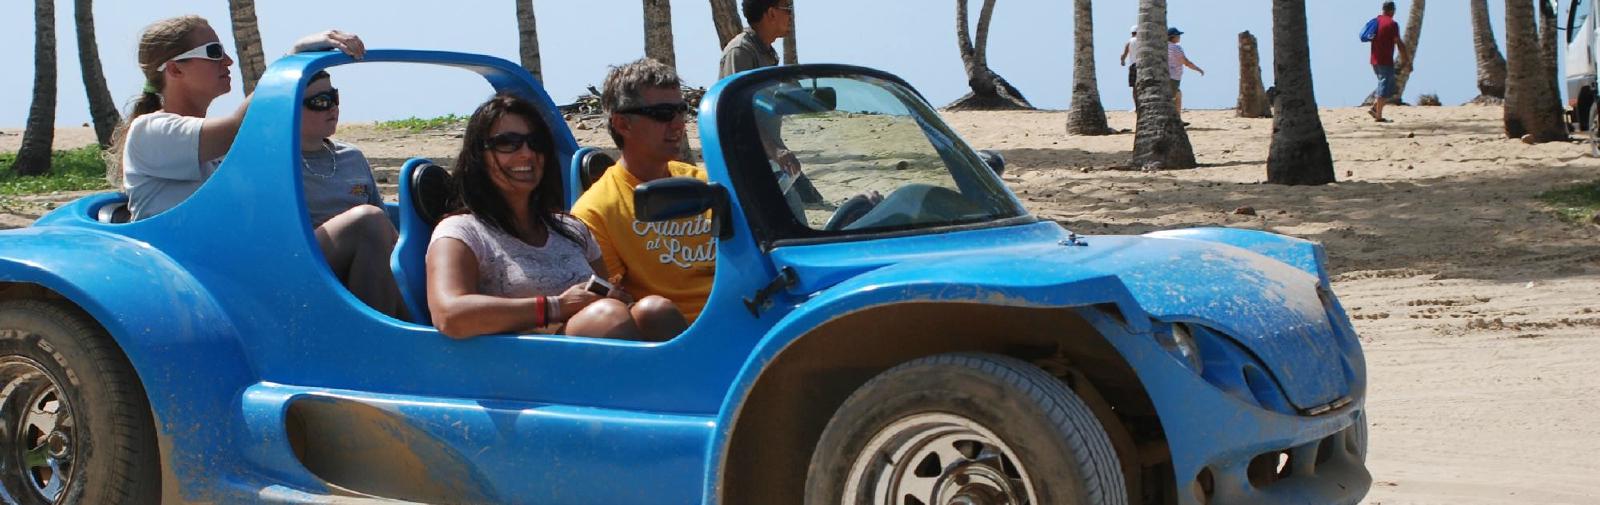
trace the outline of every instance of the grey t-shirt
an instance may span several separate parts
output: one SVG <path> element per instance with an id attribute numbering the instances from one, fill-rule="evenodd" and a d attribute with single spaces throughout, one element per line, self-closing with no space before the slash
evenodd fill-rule
<path id="1" fill-rule="evenodd" d="M 197 190 L 216 170 L 223 158 L 205 161 L 199 159 L 200 132 L 205 118 L 184 116 L 167 112 L 155 112 L 140 116 L 132 121 L 125 137 L 121 163 L 124 174 L 124 190 L 128 196 L 131 220 L 139 220 L 159 214 L 181 203 Z"/>
<path id="2" fill-rule="evenodd" d="M 581 244 L 554 233 L 550 234 L 543 247 L 537 247 L 486 225 L 471 214 L 449 216 L 438 224 L 430 239 L 430 243 L 446 238 L 459 240 L 473 252 L 478 264 L 477 292 L 485 295 L 513 298 L 558 295 L 574 285 L 587 280 L 594 272 L 589 264 L 601 258 L 601 251 L 591 232 L 581 221 L 570 215 L 557 216 L 583 240 Z"/>
<path id="3" fill-rule="evenodd" d="M 335 216 L 359 205 L 369 204 L 381 207 L 382 202 L 376 182 L 368 161 L 360 150 L 348 144 L 331 140 L 325 140 L 322 148 L 302 152 L 302 162 L 301 166 L 304 195 L 313 226 L 318 226 Z"/>
<path id="4" fill-rule="evenodd" d="M 741 33 L 729 41 L 721 56 L 719 79 L 740 72 L 753 69 L 778 65 L 778 57 L 774 48 L 770 45 L 763 42 L 752 29 L 747 28 Z"/>

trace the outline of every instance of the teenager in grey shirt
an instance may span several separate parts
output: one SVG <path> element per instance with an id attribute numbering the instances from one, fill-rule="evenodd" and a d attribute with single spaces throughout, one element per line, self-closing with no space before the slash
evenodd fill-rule
<path id="1" fill-rule="evenodd" d="M 330 138 L 337 129 L 339 114 L 338 90 L 333 87 L 328 72 L 321 71 L 312 76 L 303 95 L 301 117 L 301 171 L 304 197 L 318 243 L 333 272 L 355 295 L 375 309 L 396 317 L 405 317 L 404 303 L 388 265 L 398 234 L 386 213 L 368 160 L 358 149 Z"/>
<path id="2" fill-rule="evenodd" d="M 779 63 L 777 54 L 772 45 L 775 40 L 788 36 L 793 7 L 792 0 L 743 0 L 742 8 L 749 27 L 729 41 L 722 54 L 720 66 L 719 79 L 743 71 L 770 66 L 775 66 Z"/>

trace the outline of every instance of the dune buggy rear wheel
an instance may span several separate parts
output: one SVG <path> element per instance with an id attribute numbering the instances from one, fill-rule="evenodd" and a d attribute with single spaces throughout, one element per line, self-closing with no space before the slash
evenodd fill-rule
<path id="1" fill-rule="evenodd" d="M 154 428 L 147 400 L 130 365 L 103 330 L 80 311 L 54 303 L 32 300 L 0 301 L 0 505 L 75 504 L 152 504 L 160 501 L 160 476 Z"/>
<path id="2" fill-rule="evenodd" d="M 808 471 L 805 501 L 808 505 L 838 504 L 905 505 L 1114 505 L 1128 503 L 1119 461 L 1108 436 L 1088 406 L 1056 378 L 1029 363 L 1009 357 L 984 354 L 946 354 L 914 360 L 884 372 L 859 388 L 836 412 L 817 443 Z"/>

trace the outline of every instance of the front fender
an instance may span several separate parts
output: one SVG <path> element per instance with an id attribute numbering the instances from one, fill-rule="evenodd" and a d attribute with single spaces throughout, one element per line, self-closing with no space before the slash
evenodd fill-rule
<path id="1" fill-rule="evenodd" d="M 708 472 L 706 497 L 718 497 L 727 451 L 738 416 L 760 376 L 783 352 L 813 329 L 854 312 L 890 305 L 911 302 L 977 303 L 1018 307 L 1061 308 L 1097 306 L 1114 309 L 1115 317 L 1100 318 L 1101 324 L 1117 324 L 1123 333 L 1142 334 L 1152 331 L 1151 317 L 1139 307 L 1133 296 L 1115 276 L 1087 276 L 1061 282 L 1029 284 L 1025 278 L 1022 283 L 1002 283 L 996 277 L 957 268 L 939 269 L 940 275 L 929 275 L 935 270 L 899 265 L 883 268 L 840 283 L 791 308 L 756 345 L 725 397 L 708 450 L 708 464 L 717 465 Z"/>
<path id="2" fill-rule="evenodd" d="M 35 284 L 59 294 L 94 318 L 112 337 L 130 361 L 143 386 L 155 417 L 165 470 L 178 476 L 177 482 L 213 482 L 216 471 L 237 466 L 228 456 L 236 431 L 229 428 L 237 420 L 236 395 L 257 376 L 240 348 L 234 327 L 209 292 L 169 257 L 141 242 L 97 230 L 48 226 L 38 226 L 0 232 L 0 282 Z"/>

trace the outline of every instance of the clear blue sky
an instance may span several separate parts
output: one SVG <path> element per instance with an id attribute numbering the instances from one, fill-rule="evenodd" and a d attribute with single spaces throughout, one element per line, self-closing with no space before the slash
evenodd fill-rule
<path id="1" fill-rule="evenodd" d="M 940 107 L 964 93 L 967 87 L 955 43 L 954 2 L 935 0 L 796 0 L 800 59 L 804 62 L 840 62 L 880 68 L 904 77 Z M 413 48 L 463 51 L 518 59 L 514 1 L 352 1 L 266 0 L 257 2 L 257 13 L 269 63 L 301 35 L 331 27 L 359 33 L 371 48 Z M 535 0 L 546 85 L 557 103 L 571 102 L 588 84 L 600 85 L 607 67 L 643 56 L 642 8 L 638 0 Z M 1042 109 L 1066 109 L 1071 96 L 1072 0 L 1000 0 L 996 6 L 989 47 L 990 65 Z M 1169 22 L 1187 32 L 1183 43 L 1190 57 L 1208 71 L 1207 77 L 1185 74 L 1185 105 L 1194 108 L 1230 108 L 1236 100 L 1238 72 L 1236 35 L 1247 29 L 1261 38 L 1263 79 L 1272 85 L 1271 0 L 1169 0 Z M 476 76 L 465 72 L 390 65 L 368 65 L 358 70 L 335 70 L 335 84 L 344 89 L 344 119 L 354 121 L 468 113 L 489 91 Z M 1312 62 L 1318 103 L 1324 106 L 1355 106 L 1374 85 L 1365 45 L 1356 39 L 1362 24 L 1378 12 L 1378 0 L 1307 0 Z M 188 12 L 208 18 L 233 53 L 227 2 L 220 0 L 102 0 L 94 5 L 100 52 L 111 91 L 121 108 L 142 86 L 135 61 L 137 34 L 151 21 Z M 1416 70 L 1407 89 L 1407 101 L 1422 93 L 1438 93 L 1446 104 L 1460 104 L 1476 95 L 1469 12 L 1464 0 L 1437 1 L 1427 13 Z M 29 0 L 0 1 L 0 98 L 0 126 L 18 127 L 25 123 L 33 78 L 33 2 Z M 1094 5 L 1099 86 L 1107 109 L 1129 109 L 1125 70 L 1116 61 L 1137 12 L 1135 0 L 1100 0 Z M 678 69 L 690 85 L 708 86 L 714 81 L 719 50 L 706 1 L 680 0 L 672 3 Z M 74 126 L 89 120 L 77 59 L 72 2 L 57 0 L 59 94 L 57 124 Z M 1504 51 L 1503 2 L 1490 1 L 1494 29 Z M 242 97 L 242 85 L 236 82 L 233 93 L 214 102 L 212 112 L 232 109 Z M 1398 17 L 1404 24 L 1409 2 L 1401 1 Z"/>

